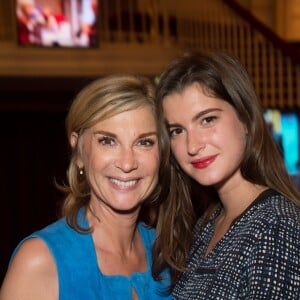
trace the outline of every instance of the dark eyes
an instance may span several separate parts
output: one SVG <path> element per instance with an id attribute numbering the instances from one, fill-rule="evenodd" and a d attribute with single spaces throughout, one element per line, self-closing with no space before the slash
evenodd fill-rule
<path id="1" fill-rule="evenodd" d="M 173 137 L 178 135 L 182 133 L 183 131 L 183 129 L 181 128 L 170 128 L 169 133 L 170 137 Z"/>
<path id="2" fill-rule="evenodd" d="M 201 122 L 203 124 L 201 125 L 206 125 L 210 124 L 216 120 L 218 118 L 215 116 L 210 116 L 203 118 Z"/>
<path id="3" fill-rule="evenodd" d="M 199 118 L 198 121 L 199 121 L 197 126 L 199 125 L 199 128 L 208 128 L 214 125 L 216 121 L 218 118 L 218 116 L 212 115 L 211 116 L 207 116 Z M 185 131 L 185 129 L 181 127 L 170 127 L 169 130 L 169 135 L 171 138 L 177 136 L 181 134 Z"/>

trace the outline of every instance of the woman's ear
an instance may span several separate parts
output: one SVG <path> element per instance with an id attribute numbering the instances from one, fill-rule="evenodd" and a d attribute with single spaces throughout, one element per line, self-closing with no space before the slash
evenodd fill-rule
<path id="1" fill-rule="evenodd" d="M 74 132 L 72 132 L 70 138 L 70 144 L 73 150 L 74 149 L 75 149 L 77 145 L 78 141 L 78 133 Z"/>
<path id="2" fill-rule="evenodd" d="M 81 157 L 81 152 L 79 148 L 78 150 L 79 137 L 78 133 L 74 132 L 72 132 L 70 138 L 70 144 L 73 150 L 75 150 L 76 159 L 76 163 L 78 168 L 81 169 L 83 168 L 83 163 Z M 77 150 L 74 149 L 78 148 L 77 149 Z"/>

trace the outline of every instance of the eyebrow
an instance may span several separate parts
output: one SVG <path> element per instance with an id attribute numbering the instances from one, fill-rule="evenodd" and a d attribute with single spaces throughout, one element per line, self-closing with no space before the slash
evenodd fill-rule
<path id="1" fill-rule="evenodd" d="M 201 117 L 209 113 L 217 111 L 222 111 L 222 109 L 216 108 L 211 108 L 204 110 L 196 114 L 192 119 L 193 122 L 197 120 Z"/>
<path id="2" fill-rule="evenodd" d="M 93 132 L 94 135 L 99 134 L 106 135 L 104 136 L 109 136 L 115 138 L 117 138 L 117 135 L 111 132 L 107 131 L 99 130 L 97 130 Z M 138 136 L 138 140 L 140 138 L 142 138 L 150 136 L 158 136 L 158 135 L 157 131 L 152 131 L 144 133 L 143 133 Z"/>
<path id="3" fill-rule="evenodd" d="M 99 134 L 107 136 L 114 137 L 114 138 L 117 137 L 114 133 L 106 131 L 100 130 L 95 130 L 97 131 L 93 131 L 93 135 L 95 135 Z"/>
<path id="4" fill-rule="evenodd" d="M 194 122 L 198 120 L 198 119 L 207 114 L 212 112 L 219 111 L 223 111 L 222 109 L 216 108 L 210 108 L 205 110 L 204 110 L 198 113 L 194 116 L 193 115 L 192 122 Z M 168 128 L 173 127 L 180 127 L 182 126 L 178 123 L 167 123 L 167 126 Z"/>

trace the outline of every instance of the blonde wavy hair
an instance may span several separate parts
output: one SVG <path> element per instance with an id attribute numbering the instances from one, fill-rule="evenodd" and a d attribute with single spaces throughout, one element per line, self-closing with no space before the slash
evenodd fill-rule
<path id="1" fill-rule="evenodd" d="M 150 107 L 155 118 L 158 134 L 160 157 L 159 179 L 157 185 L 144 202 L 140 212 L 139 219 L 149 225 L 155 226 L 157 221 L 157 211 L 161 202 L 165 199 L 168 192 L 169 180 L 169 149 L 168 134 L 166 130 L 162 119 L 156 116 L 156 109 L 154 100 L 155 88 L 151 80 L 145 77 L 130 75 L 111 75 L 93 81 L 80 91 L 72 103 L 66 118 L 66 132 L 71 146 L 71 134 L 75 132 L 79 135 L 79 140 L 75 147 L 71 148 L 71 154 L 69 166 L 67 172 L 67 183 L 58 187 L 66 194 L 62 208 L 62 215 L 66 217 L 68 224 L 73 228 L 80 232 L 90 232 L 91 228 L 86 229 L 80 227 L 77 221 L 77 216 L 78 212 L 82 207 L 85 211 L 89 208 L 90 194 L 90 187 L 84 175 L 81 175 L 76 163 L 77 157 L 81 150 L 80 138 L 85 130 L 92 127 L 98 122 L 109 118 L 122 112 L 132 110 L 142 106 L 146 106 Z"/>

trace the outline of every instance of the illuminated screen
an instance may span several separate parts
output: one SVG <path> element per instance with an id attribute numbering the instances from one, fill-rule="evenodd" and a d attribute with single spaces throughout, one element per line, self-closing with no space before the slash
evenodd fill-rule
<path id="1" fill-rule="evenodd" d="M 266 122 L 269 126 L 275 140 L 282 153 L 285 165 L 289 174 L 292 175 L 300 175 L 300 156 L 299 158 L 300 150 L 300 124 L 299 113 L 295 111 L 282 111 L 275 109 L 267 109 L 264 114 Z"/>
<path id="2" fill-rule="evenodd" d="M 97 30 L 98 16 L 98 0 L 16 0 L 16 7 L 17 32 L 18 43 L 21 45 L 47 47 L 85 47 L 83 48 L 96 47 L 98 44 L 98 34 Z"/>

